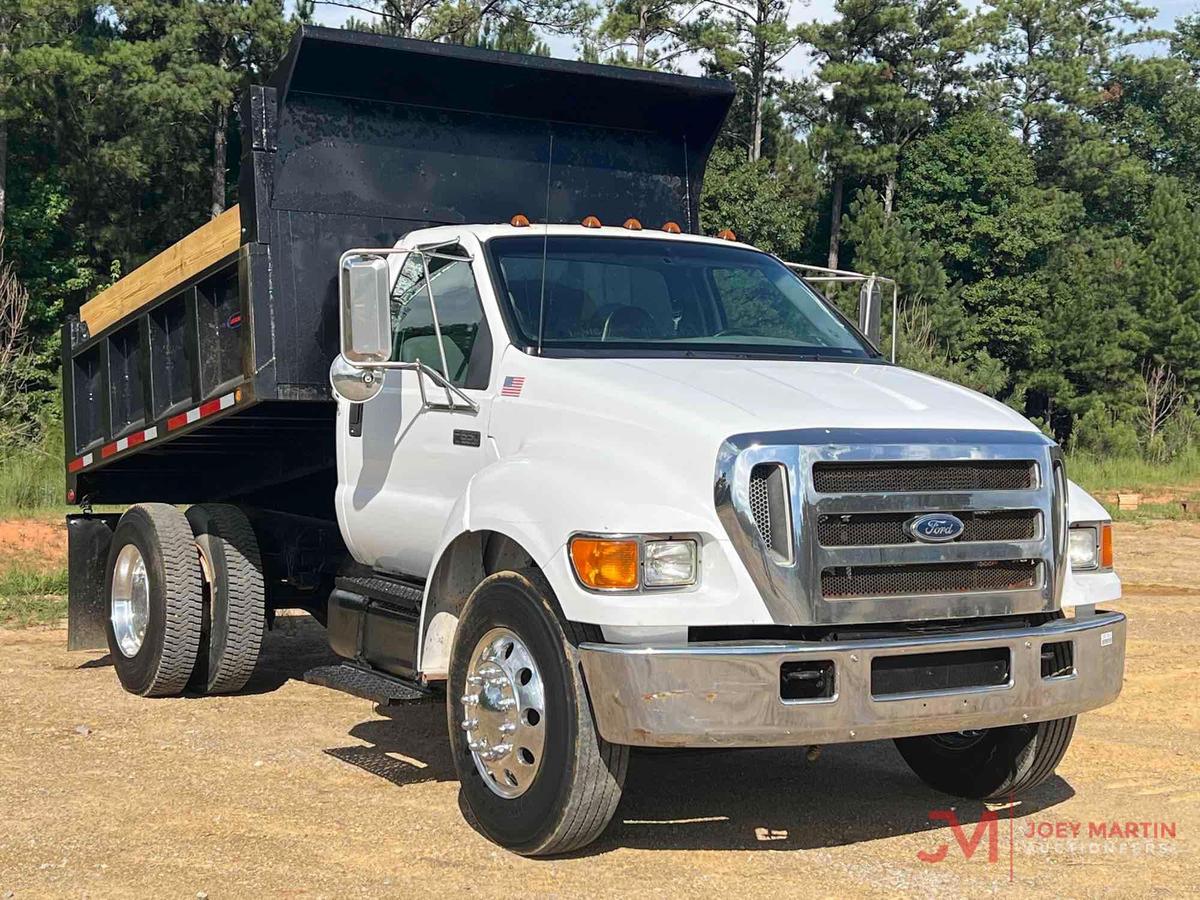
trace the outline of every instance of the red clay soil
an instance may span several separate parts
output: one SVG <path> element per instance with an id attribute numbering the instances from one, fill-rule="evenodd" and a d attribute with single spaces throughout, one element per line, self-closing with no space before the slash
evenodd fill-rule
<path id="1" fill-rule="evenodd" d="M 64 522 L 33 519 L 0 520 L 0 568 L 17 561 L 45 570 L 60 568 L 66 564 L 67 534 Z"/>

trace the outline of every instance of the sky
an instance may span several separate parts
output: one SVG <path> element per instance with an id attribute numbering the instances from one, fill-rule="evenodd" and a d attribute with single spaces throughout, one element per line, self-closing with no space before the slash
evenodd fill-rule
<path id="1" fill-rule="evenodd" d="M 1148 0 L 1147 5 L 1157 6 L 1159 14 L 1152 24 L 1157 28 L 1170 28 L 1177 18 L 1200 11 L 1200 0 L 1161 0 L 1156 4 Z M 794 24 L 802 21 L 829 20 L 833 18 L 833 0 L 812 0 L 808 3 L 794 3 L 790 16 Z M 340 27 L 352 15 L 360 19 L 366 17 L 362 12 L 329 5 L 317 0 L 314 18 L 318 24 Z M 782 69 L 785 76 L 795 78 L 805 76 L 809 70 L 809 59 L 803 48 L 798 48 L 782 61 Z M 574 39 L 558 35 L 547 35 L 546 40 L 554 57 L 573 58 L 577 56 Z M 684 59 L 682 67 L 687 74 L 698 74 L 699 67 L 695 59 Z M 965 6 L 974 7 L 980 5 L 976 0 L 964 0 Z M 370 0 L 361 4 L 369 7 Z"/>

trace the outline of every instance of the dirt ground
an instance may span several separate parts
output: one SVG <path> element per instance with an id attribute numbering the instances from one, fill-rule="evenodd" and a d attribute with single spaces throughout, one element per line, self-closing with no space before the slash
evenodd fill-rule
<path id="1" fill-rule="evenodd" d="M 53 521 L 26 518 L 0 521 L 0 566 L 21 564 L 42 572 L 64 567 L 66 562 L 67 534 L 65 524 L 61 519 Z"/>
<path id="2" fill-rule="evenodd" d="M 406 707 L 386 718 L 362 700 L 303 683 L 303 670 L 328 659 L 319 627 L 305 617 L 281 619 L 250 689 L 238 697 L 143 700 L 121 692 L 104 652 L 66 652 L 64 628 L 0 631 L 0 898 L 44 896 L 305 897 L 449 895 L 492 896 L 724 895 L 961 896 L 1005 892 L 1047 896 L 1200 896 L 1200 730 L 1196 625 L 1200 612 L 1200 522 L 1118 525 L 1118 562 L 1128 592 L 1120 606 L 1130 615 L 1127 680 L 1118 703 L 1081 718 L 1071 749 L 1055 777 L 1010 808 L 997 808 L 995 862 L 989 860 L 990 810 L 935 793 L 912 776 L 890 743 L 830 746 L 812 763 L 796 750 L 712 751 L 635 756 L 618 816 L 599 842 L 573 857 L 540 862 L 516 857 L 483 840 L 464 820 L 446 744 L 444 710 L 434 705 Z M 946 820 L 952 808 L 968 841 L 981 822 L 980 846 L 968 861 Z M 919 858 L 945 844 L 945 860 L 930 863 Z"/>

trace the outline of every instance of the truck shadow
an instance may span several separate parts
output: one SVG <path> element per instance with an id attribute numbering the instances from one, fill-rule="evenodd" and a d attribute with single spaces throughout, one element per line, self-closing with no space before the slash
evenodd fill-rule
<path id="1" fill-rule="evenodd" d="M 315 619 L 306 614 L 280 616 L 276 618 L 273 628 L 266 634 L 255 670 L 248 683 L 239 693 L 249 695 L 268 693 L 276 690 L 291 680 L 303 680 L 304 673 L 312 668 L 341 662 L 330 649 L 325 631 Z M 111 667 L 114 663 L 110 653 L 87 660 L 75 666 L 80 670 Z M 203 694 L 188 692 L 183 696 L 193 698 L 204 698 Z"/>
<path id="2" fill-rule="evenodd" d="M 945 821 L 931 821 L 930 812 L 953 808 L 961 825 L 978 823 L 988 809 L 983 803 L 951 797 L 925 786 L 907 767 L 890 741 L 827 746 L 815 762 L 806 761 L 804 748 L 790 749 L 681 751 L 667 754 L 637 754 L 631 760 L 623 798 L 610 829 L 589 850 L 596 853 L 619 847 L 688 849 L 786 850 L 831 847 L 944 828 Z M 1055 776 L 1021 797 L 1010 812 L 1018 820 L 1069 799 L 1075 793 L 1065 779 Z M 1001 820 L 1009 818 L 1009 808 L 996 813 Z"/>
<path id="3" fill-rule="evenodd" d="M 623 797 L 609 829 L 594 844 L 572 855 L 585 857 L 623 848 L 695 850 L 776 850 L 825 848 L 944 828 L 946 821 L 931 821 L 931 811 L 953 809 L 969 840 L 988 808 L 983 803 L 950 797 L 924 786 L 908 768 L 890 741 L 827 746 L 815 762 L 807 762 L 805 749 L 633 751 Z M 327 754 L 402 787 L 429 781 L 447 782 L 457 780 L 448 746 L 444 706 L 438 702 L 376 710 L 389 718 L 362 722 L 349 733 L 362 744 L 326 749 Z M 1075 792 L 1064 779 L 1056 776 L 1021 797 L 1010 812 L 1016 821 L 1068 800 Z M 996 811 L 1002 835 L 1008 829 L 1009 808 Z"/>

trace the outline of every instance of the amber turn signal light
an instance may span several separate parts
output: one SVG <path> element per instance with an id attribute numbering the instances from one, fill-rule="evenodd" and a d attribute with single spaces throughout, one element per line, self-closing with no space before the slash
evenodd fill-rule
<path id="1" fill-rule="evenodd" d="M 642 226 L 639 220 L 631 217 L 623 223 L 623 227 L 628 230 L 642 230 Z"/>
<path id="2" fill-rule="evenodd" d="M 600 590 L 632 590 L 638 587 L 639 550 L 637 540 L 576 537 L 570 543 L 570 554 L 573 566 L 581 583 L 587 587 Z"/>
<path id="3" fill-rule="evenodd" d="M 1100 528 L 1100 553 L 1099 564 L 1101 568 L 1107 569 L 1111 569 L 1114 563 L 1113 540 L 1113 526 L 1110 524 L 1102 524 Z"/>
<path id="4" fill-rule="evenodd" d="M 594 216 L 590 215 L 585 217 L 581 223 L 583 227 L 590 228 L 598 228 L 602 227 L 600 220 Z"/>
<path id="5" fill-rule="evenodd" d="M 727 228 L 720 231 L 716 236 L 721 239 L 732 241 L 736 241 L 737 239 L 735 234 L 732 229 Z"/>
<path id="6" fill-rule="evenodd" d="M 510 223 L 513 227 L 529 227 L 530 223 L 526 216 L 518 213 L 511 218 Z"/>
<path id="7" fill-rule="evenodd" d="M 661 230 L 666 233 L 673 234 L 681 234 L 681 227 L 675 221 L 668 221 L 662 226 Z"/>

